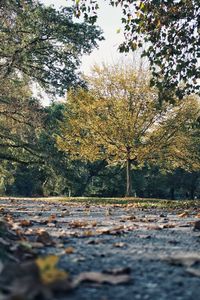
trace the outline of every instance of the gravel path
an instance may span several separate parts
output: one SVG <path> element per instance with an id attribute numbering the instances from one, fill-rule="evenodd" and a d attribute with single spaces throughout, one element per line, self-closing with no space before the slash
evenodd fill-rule
<path id="1" fill-rule="evenodd" d="M 26 201 L 9 199 L 0 201 L 1 214 L 12 224 L 13 228 L 22 231 L 41 255 L 53 253 L 60 256 L 60 266 L 73 276 L 85 271 L 96 271 L 100 272 L 119 269 L 130 270 L 131 279 L 128 283 L 116 285 L 83 283 L 72 292 L 64 296 L 58 297 L 58 299 L 86 300 L 109 300 L 113 299 L 120 300 L 138 299 L 169 300 L 193 300 L 200 299 L 200 231 L 194 229 L 194 224 L 200 216 L 198 211 L 188 211 L 182 215 L 183 211 L 172 211 L 149 209 L 138 209 L 133 205 L 121 206 L 117 205 L 103 206 L 97 206 L 67 203 L 62 202 L 40 201 L 35 202 L 31 200 Z M 49 241 L 36 241 L 34 237 L 43 231 L 48 232 L 52 237 L 53 244 Z"/>

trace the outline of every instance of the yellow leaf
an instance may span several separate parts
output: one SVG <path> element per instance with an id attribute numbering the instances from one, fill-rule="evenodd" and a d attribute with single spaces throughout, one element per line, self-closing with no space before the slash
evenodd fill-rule
<path id="1" fill-rule="evenodd" d="M 42 258 L 40 258 L 36 259 L 36 265 L 38 266 L 40 273 L 41 279 L 44 284 L 49 284 L 53 282 L 65 279 L 68 277 L 68 273 L 63 270 L 58 269 L 56 265 L 58 263 L 59 257 L 54 255 L 49 255 L 49 256 Z"/>
<path id="2" fill-rule="evenodd" d="M 59 259 L 58 256 L 52 255 L 50 255 L 43 258 L 40 258 L 36 259 L 36 263 L 39 268 L 41 271 L 45 271 L 45 270 L 54 268 L 58 262 Z"/>

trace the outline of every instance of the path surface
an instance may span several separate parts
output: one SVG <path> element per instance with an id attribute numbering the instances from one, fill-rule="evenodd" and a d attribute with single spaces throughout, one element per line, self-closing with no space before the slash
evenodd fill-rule
<path id="1" fill-rule="evenodd" d="M 200 231 L 194 231 L 194 223 L 200 218 L 199 211 L 191 211 L 184 213 L 180 211 L 172 211 L 149 209 L 138 209 L 133 205 L 121 206 L 115 205 L 109 206 L 74 204 L 70 203 L 45 201 L 0 200 L 0 212 L 11 223 L 13 228 L 25 234 L 29 242 L 36 248 L 40 255 L 53 253 L 60 256 L 60 266 L 73 276 L 85 271 L 96 271 L 100 272 L 112 270 L 114 272 L 119 269 L 126 272 L 130 272 L 131 279 L 128 283 L 115 285 L 83 283 L 71 293 L 57 299 L 88 300 L 109 300 L 113 299 L 120 300 L 138 299 L 167 300 L 193 300 L 200 299 Z M 40 234 L 47 231 L 51 236 L 46 238 Z"/>

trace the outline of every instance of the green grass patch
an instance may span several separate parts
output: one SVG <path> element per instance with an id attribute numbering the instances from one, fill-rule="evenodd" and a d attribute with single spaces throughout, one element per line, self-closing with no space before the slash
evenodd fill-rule
<path id="1" fill-rule="evenodd" d="M 21 200 L 28 201 L 40 201 L 59 202 L 63 202 L 71 204 L 96 205 L 104 205 L 102 206 L 110 205 L 131 206 L 141 208 L 166 208 L 178 209 L 180 208 L 185 209 L 189 209 L 200 208 L 200 200 L 169 200 L 165 199 L 145 198 L 137 198 L 133 197 L 127 198 L 111 198 L 89 197 L 44 197 L 38 198 L 8 197 L 1 197 L 0 200 L 9 200 L 13 199 L 13 201 Z"/>

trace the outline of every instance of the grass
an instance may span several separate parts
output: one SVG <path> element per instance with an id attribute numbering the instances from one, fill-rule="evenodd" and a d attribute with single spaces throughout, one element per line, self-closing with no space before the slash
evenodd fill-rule
<path id="1" fill-rule="evenodd" d="M 13 197 L 0 197 L 0 200 L 12 199 L 17 201 L 18 200 L 22 200 L 26 201 L 31 200 L 38 201 L 63 202 L 68 203 L 88 205 L 114 205 L 127 206 L 131 206 L 139 208 L 157 208 L 186 209 L 191 209 L 200 208 L 200 200 L 170 200 L 166 199 L 144 198 L 111 198 L 89 197 L 64 197 L 43 197 L 39 198 L 39 197 L 35 198 Z"/>

